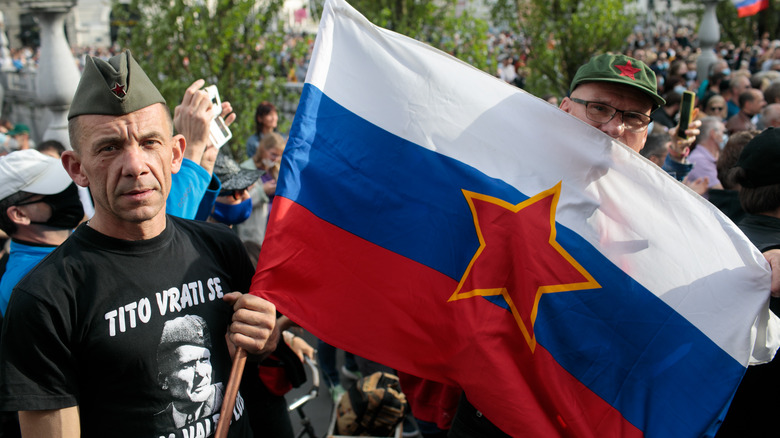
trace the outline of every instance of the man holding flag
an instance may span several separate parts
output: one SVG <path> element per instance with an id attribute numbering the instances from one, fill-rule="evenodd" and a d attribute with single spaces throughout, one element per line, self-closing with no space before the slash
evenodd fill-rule
<path id="1" fill-rule="evenodd" d="M 639 437 L 700 436 L 711 433 L 749 363 L 769 361 L 777 349 L 776 324 L 767 307 L 770 271 L 765 259 L 724 215 L 635 152 L 643 147 L 651 110 L 661 102 L 644 66 L 622 56 L 598 58 L 575 78 L 574 91 L 561 107 L 575 117 L 418 42 L 371 25 L 343 0 L 327 2 L 303 93 L 284 157 L 275 206 L 251 291 L 274 302 L 281 312 L 330 344 L 417 376 L 461 387 L 476 410 L 509 436 Z M 769 259 L 777 269 L 780 259 L 772 252 Z"/>
<path id="2" fill-rule="evenodd" d="M 647 137 L 649 124 L 652 120 L 650 114 L 664 104 L 664 99 L 657 93 L 655 73 L 641 61 L 623 55 L 605 54 L 596 56 L 580 68 L 572 81 L 570 95 L 562 100 L 560 107 L 564 111 L 593 126 L 638 152 L 644 147 Z M 497 430 L 489 421 L 464 398 L 461 402 L 449 436 L 453 438 L 462 438 L 478 436 L 496 436 Z M 686 131 L 686 139 L 680 139 L 673 130 L 671 137 L 677 149 L 682 149 L 696 139 L 698 122 Z M 767 259 L 773 258 L 774 253 L 767 253 Z"/>

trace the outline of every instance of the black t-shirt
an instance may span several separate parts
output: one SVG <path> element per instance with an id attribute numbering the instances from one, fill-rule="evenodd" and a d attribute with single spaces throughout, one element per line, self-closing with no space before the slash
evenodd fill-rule
<path id="1" fill-rule="evenodd" d="M 84 225 L 37 266 L 15 289 L 8 307 L 0 349 L 0 410 L 49 410 L 79 405 L 82 436 L 153 437 L 211 436 L 214 432 L 231 366 L 225 335 L 233 310 L 220 297 L 231 291 L 247 291 L 254 271 L 240 240 L 225 226 L 168 217 L 165 231 L 155 238 L 142 241 L 125 241 L 105 236 Z M 230 437 L 251 436 L 239 395 L 230 430 Z"/>

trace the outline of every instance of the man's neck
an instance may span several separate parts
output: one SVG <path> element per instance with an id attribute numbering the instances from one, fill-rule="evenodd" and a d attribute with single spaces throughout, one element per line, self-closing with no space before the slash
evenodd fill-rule
<path id="1" fill-rule="evenodd" d="M 776 209 L 771 211 L 765 212 L 760 213 L 760 215 L 768 216 L 780 219 L 780 207 L 779 207 Z"/>
<path id="2" fill-rule="evenodd" d="M 151 239 L 159 235 L 165 230 L 166 224 L 166 216 L 164 210 L 152 219 L 140 222 L 130 222 L 111 217 L 107 218 L 96 211 L 95 215 L 87 222 L 87 226 L 102 234 L 121 240 L 138 241 Z"/>
<path id="3" fill-rule="evenodd" d="M 720 150 L 719 146 L 715 142 L 711 140 L 708 140 L 703 143 L 699 144 L 700 147 L 704 147 L 705 151 L 706 150 L 717 160 L 719 156 Z"/>

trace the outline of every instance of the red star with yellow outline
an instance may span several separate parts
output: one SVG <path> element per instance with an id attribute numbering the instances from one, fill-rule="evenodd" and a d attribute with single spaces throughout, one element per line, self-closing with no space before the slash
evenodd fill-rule
<path id="1" fill-rule="evenodd" d="M 614 67 L 621 71 L 620 76 L 627 76 L 632 80 L 636 80 L 634 75 L 642 69 L 633 67 L 630 60 L 627 60 L 627 64 L 622 66 L 618 65 Z"/>
<path id="2" fill-rule="evenodd" d="M 514 205 L 498 198 L 463 190 L 471 210 L 480 244 L 449 301 L 453 301 L 480 296 L 503 296 L 532 353 L 535 349 L 536 340 L 533 328 L 537 315 L 539 302 L 543 294 L 599 288 L 599 284 L 556 240 L 555 217 L 557 203 L 560 196 L 561 182 L 556 186 L 518 204 Z"/>

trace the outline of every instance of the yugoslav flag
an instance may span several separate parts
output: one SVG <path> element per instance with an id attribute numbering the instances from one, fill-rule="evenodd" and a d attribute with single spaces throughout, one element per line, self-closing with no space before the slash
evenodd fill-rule
<path id="1" fill-rule="evenodd" d="M 342 0 L 327 1 L 306 81 L 285 153 L 270 222 L 251 291 L 274 302 L 279 310 L 320 338 L 340 348 L 418 376 L 462 387 L 470 400 L 491 421 L 512 436 L 633 437 L 698 437 L 710 429 L 728 404 L 752 356 L 766 362 L 778 348 L 768 307 L 770 269 L 761 255 L 726 217 L 638 154 L 555 107 L 424 44 L 374 26 Z"/>
<path id="2" fill-rule="evenodd" d="M 750 16 L 754 15 L 763 10 L 767 9 L 769 6 L 769 0 L 731 0 L 734 2 L 738 12 L 738 17 L 743 17 Z"/>

